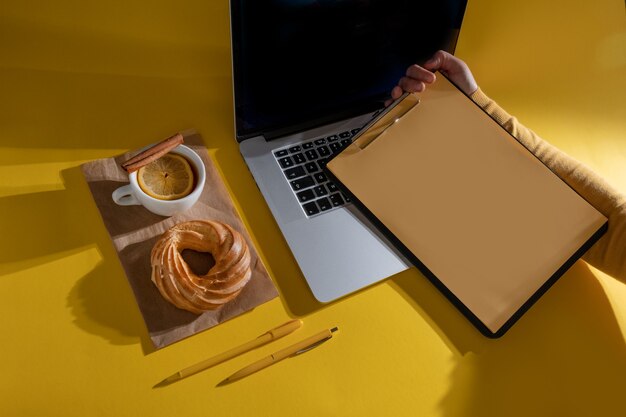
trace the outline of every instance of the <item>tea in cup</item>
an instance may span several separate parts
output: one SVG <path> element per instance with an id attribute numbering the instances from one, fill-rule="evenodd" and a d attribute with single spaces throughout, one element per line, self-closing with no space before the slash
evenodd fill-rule
<path id="1" fill-rule="evenodd" d="M 198 154 L 185 145 L 179 145 L 171 151 L 155 161 L 129 174 L 129 184 L 118 188 L 112 193 L 112 197 L 116 204 L 124 206 L 133 205 L 142 205 L 151 212 L 164 216 L 170 216 L 189 209 L 196 203 L 202 192 L 206 178 L 205 166 Z"/>

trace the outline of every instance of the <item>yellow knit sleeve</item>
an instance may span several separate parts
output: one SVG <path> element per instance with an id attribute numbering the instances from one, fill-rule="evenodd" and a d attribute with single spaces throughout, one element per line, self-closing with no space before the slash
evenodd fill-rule
<path id="1" fill-rule="evenodd" d="M 626 197 L 613 188 L 602 178 L 588 167 L 542 139 L 532 131 L 524 126 L 500 107 L 479 88 L 470 97 L 501 125 L 546 165 L 551 170 L 604 215 L 608 218 L 608 231 L 582 258 L 598 269 L 614 277 L 626 281 Z"/>

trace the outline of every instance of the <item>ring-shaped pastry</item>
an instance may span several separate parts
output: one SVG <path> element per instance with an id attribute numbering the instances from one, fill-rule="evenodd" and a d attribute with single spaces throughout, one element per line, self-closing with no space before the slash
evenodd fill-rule
<path id="1" fill-rule="evenodd" d="M 177 307 L 197 314 L 216 309 L 235 298 L 249 281 L 252 273 L 250 266 L 251 257 L 248 246 L 242 235 L 227 225 L 219 222 L 203 220 L 195 220 L 178 224 L 166 231 L 155 244 L 151 253 L 152 280 L 164 298 Z M 209 253 L 213 256 L 215 263 L 206 274 L 200 276 L 194 273 L 182 257 L 181 252 L 186 249 Z"/>

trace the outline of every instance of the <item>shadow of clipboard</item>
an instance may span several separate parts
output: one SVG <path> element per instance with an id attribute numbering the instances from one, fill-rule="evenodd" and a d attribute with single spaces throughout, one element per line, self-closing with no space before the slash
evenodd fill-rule
<path id="1" fill-rule="evenodd" d="M 437 81 L 422 94 L 405 94 L 364 127 L 350 144 L 328 162 L 327 171 L 354 203 L 435 286 L 462 312 L 481 333 L 490 338 L 501 337 L 608 228 L 607 219 L 550 170 L 535 156 L 442 74 L 438 73 Z"/>

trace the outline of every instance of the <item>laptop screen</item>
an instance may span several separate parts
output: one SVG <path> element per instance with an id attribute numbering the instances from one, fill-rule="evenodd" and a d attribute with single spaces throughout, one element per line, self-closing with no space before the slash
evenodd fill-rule
<path id="1" fill-rule="evenodd" d="M 391 90 L 410 64 L 423 62 L 440 48 L 453 53 L 467 0 L 231 0 L 231 19 L 236 126 L 238 140 L 262 134 L 269 139 L 380 109 Z"/>

